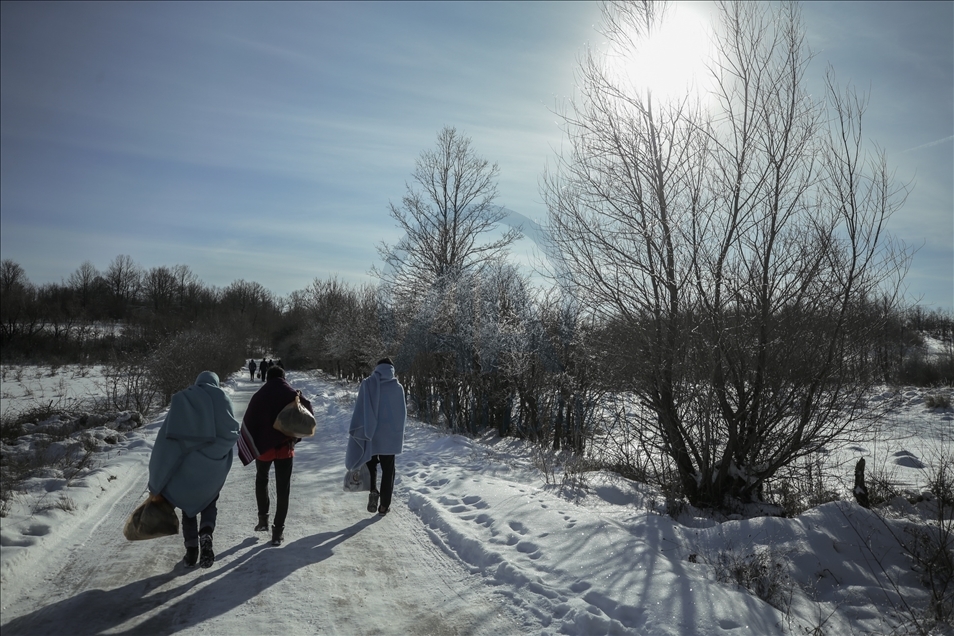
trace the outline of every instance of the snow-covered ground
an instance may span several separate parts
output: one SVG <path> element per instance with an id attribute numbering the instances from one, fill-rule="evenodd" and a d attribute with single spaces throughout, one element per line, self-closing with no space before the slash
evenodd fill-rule
<path id="1" fill-rule="evenodd" d="M 254 469 L 235 461 L 219 501 L 215 564 L 209 569 L 183 569 L 181 536 L 131 543 L 121 536 L 124 519 L 145 496 L 149 452 L 163 413 L 139 429 L 117 431 L 112 444 L 102 444 L 93 468 L 68 478 L 56 472 L 29 480 L 0 525 L 0 628 L 4 634 L 254 634 L 277 633 L 368 634 L 892 634 L 911 619 L 905 607 L 920 608 L 928 598 L 924 587 L 898 543 L 906 519 L 930 511 L 930 502 L 912 506 L 902 501 L 879 515 L 846 501 L 826 504 L 793 519 L 767 517 L 717 523 L 688 509 L 677 521 L 660 512 L 660 494 L 609 473 L 587 473 L 585 487 L 548 484 L 522 442 L 489 436 L 478 440 L 449 435 L 410 419 L 404 453 L 399 456 L 395 503 L 384 518 L 365 512 L 365 496 L 341 492 L 345 443 L 356 387 L 313 373 L 291 372 L 288 379 L 315 404 L 319 432 L 296 449 L 291 506 L 282 547 L 270 547 L 264 533 L 255 533 Z M 895 407 L 885 429 L 897 433 L 878 461 L 896 467 L 904 481 L 922 484 L 927 449 L 952 450 L 951 411 L 927 411 L 913 388 Z M 240 372 L 226 382 L 239 417 L 259 384 Z M 772 604 L 733 582 L 744 579 Z M 859 443 L 859 456 L 880 450 Z M 106 430 L 127 427 L 107 422 Z"/>
<path id="2" fill-rule="evenodd" d="M 95 396 L 102 395 L 105 382 L 102 365 L 47 365 L 43 366 L 29 365 L 3 365 L 0 370 L 0 415 L 15 412 L 19 413 L 32 408 L 47 407 L 82 410 L 82 406 L 93 400 Z"/>

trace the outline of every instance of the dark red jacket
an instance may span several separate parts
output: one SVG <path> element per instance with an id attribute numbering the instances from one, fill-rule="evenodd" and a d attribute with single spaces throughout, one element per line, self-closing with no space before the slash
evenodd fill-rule
<path id="1" fill-rule="evenodd" d="M 299 439 L 286 436 L 272 427 L 276 419 L 283 408 L 293 401 L 298 393 L 284 378 L 271 378 L 254 394 L 250 400 L 243 419 L 242 435 L 239 444 L 240 457 L 246 465 L 259 456 L 282 445 L 292 444 Z M 313 414 L 312 404 L 302 396 L 299 401 Z"/>

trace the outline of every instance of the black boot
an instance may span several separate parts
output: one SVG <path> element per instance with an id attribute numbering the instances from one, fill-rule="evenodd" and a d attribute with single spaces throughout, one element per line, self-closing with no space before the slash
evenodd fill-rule
<path id="1" fill-rule="evenodd" d="M 214 553 L 212 547 L 212 537 L 211 533 L 207 533 L 200 535 L 200 556 L 199 563 L 200 567 L 207 568 L 211 567 L 214 561 Z"/>
<path id="2" fill-rule="evenodd" d="M 283 526 L 278 526 L 272 525 L 272 546 L 280 546 L 283 541 Z"/>
<path id="3" fill-rule="evenodd" d="M 186 547 L 186 553 L 183 559 L 183 563 L 185 567 L 190 568 L 195 566 L 198 560 L 199 548 L 195 546 Z"/>
<path id="4" fill-rule="evenodd" d="M 268 531 L 269 524 L 268 523 L 268 514 L 258 514 L 258 523 L 253 530 L 258 531 Z"/>
<path id="5" fill-rule="evenodd" d="M 369 495 L 369 499 L 367 508 L 368 512 L 372 513 L 376 511 L 378 507 L 379 496 L 379 492 L 372 490 Z"/>

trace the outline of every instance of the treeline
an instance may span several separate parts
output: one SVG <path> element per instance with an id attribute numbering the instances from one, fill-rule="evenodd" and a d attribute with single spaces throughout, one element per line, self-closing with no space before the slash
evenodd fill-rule
<path id="1" fill-rule="evenodd" d="M 275 295 L 258 283 L 239 280 L 222 289 L 207 286 L 185 265 L 142 268 L 129 255 L 119 255 L 101 273 L 87 260 L 62 283 L 33 285 L 22 266 L 8 258 L 0 263 L 0 354 L 4 363 L 18 362 L 55 364 L 76 363 L 107 364 L 114 408 L 146 411 L 160 403 L 165 404 L 174 392 L 190 384 L 199 372 L 208 368 L 224 376 L 240 367 L 249 353 L 268 350 L 274 324 L 282 315 Z"/>
<path id="2" fill-rule="evenodd" d="M 495 261 L 462 276 L 448 276 L 423 295 L 393 293 L 386 285 L 350 285 L 337 279 L 320 280 L 281 299 L 258 283 L 239 280 L 224 288 L 207 287 L 185 264 L 142 269 L 130 256 L 120 255 L 101 273 L 87 260 L 61 284 L 33 285 L 21 265 L 5 259 L 0 266 L 0 346 L 4 362 L 121 364 L 131 358 L 152 357 L 170 389 L 192 378 L 187 358 L 199 358 L 190 366 L 230 374 L 247 359 L 271 351 L 294 366 L 322 369 L 344 378 L 358 379 L 370 371 L 376 358 L 387 353 L 394 357 L 405 380 L 412 404 L 424 418 L 446 422 L 451 428 L 473 433 L 493 428 L 503 434 L 551 440 L 555 446 L 581 447 L 587 429 L 586 420 L 603 392 L 621 388 L 635 371 L 632 339 L 618 323 L 588 319 L 568 297 L 532 288 L 524 276 L 504 260 Z M 919 307 L 878 317 L 876 307 L 867 308 L 881 327 L 869 359 L 859 366 L 885 383 L 929 386 L 954 384 L 950 355 L 931 355 L 924 346 L 925 335 L 951 346 L 954 317 L 948 312 Z"/>

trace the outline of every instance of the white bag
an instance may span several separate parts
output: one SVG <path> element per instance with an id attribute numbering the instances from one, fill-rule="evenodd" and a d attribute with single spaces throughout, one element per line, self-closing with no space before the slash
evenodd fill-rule
<path id="1" fill-rule="evenodd" d="M 344 492 L 369 492 L 371 488 L 371 479 L 370 472 L 366 464 L 362 464 L 358 469 L 346 471 L 344 481 Z"/>

